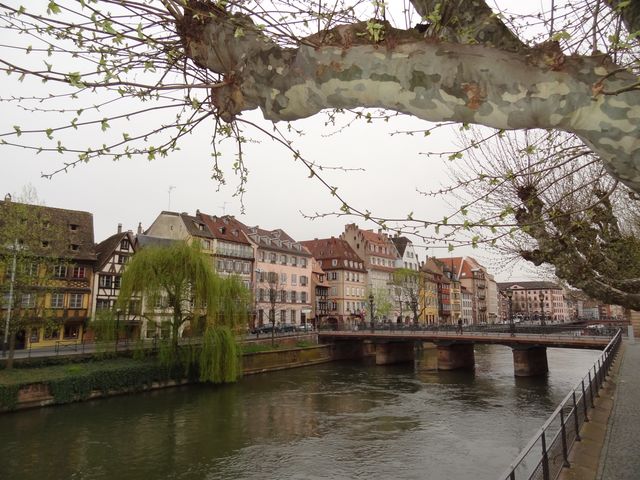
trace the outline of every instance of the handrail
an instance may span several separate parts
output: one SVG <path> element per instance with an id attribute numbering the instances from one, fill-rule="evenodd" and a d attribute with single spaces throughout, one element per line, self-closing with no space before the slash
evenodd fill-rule
<path id="1" fill-rule="evenodd" d="M 551 415 L 523 449 L 500 478 L 506 480 L 515 480 L 537 478 L 545 480 L 556 480 L 563 467 L 569 467 L 568 453 L 574 441 L 580 440 L 579 431 L 583 423 L 589 421 L 587 403 L 593 408 L 593 397 L 603 385 L 622 340 L 622 330 L 618 330 L 615 335 L 581 381 L 569 392 Z M 535 448 L 540 443 L 540 449 Z M 585 388 L 585 379 L 588 384 Z"/>

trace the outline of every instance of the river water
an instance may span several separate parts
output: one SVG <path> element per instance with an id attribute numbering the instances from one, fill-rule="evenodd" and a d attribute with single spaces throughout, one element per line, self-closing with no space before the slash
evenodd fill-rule
<path id="1" fill-rule="evenodd" d="M 361 479 L 496 480 L 553 410 L 593 363 L 599 352 L 587 350 L 548 349 L 550 373 L 546 378 L 530 379 L 514 378 L 511 349 L 499 346 L 476 346 L 476 372 L 422 372 L 411 366 L 366 367 L 347 363 L 333 363 L 253 376 L 229 386 L 193 386 L 0 415 L 0 480 L 36 480 L 81 479 L 153 480 L 160 479 L 208 480 Z"/>

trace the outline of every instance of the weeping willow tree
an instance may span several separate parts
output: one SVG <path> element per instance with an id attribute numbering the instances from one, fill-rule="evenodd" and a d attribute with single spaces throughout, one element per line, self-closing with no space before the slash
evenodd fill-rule
<path id="1" fill-rule="evenodd" d="M 220 277 L 212 270 L 210 258 L 199 250 L 197 246 L 191 246 L 183 242 L 177 242 L 169 246 L 144 248 L 136 254 L 128 265 L 122 279 L 122 286 L 118 302 L 119 308 L 126 310 L 137 303 L 130 300 L 140 297 L 144 299 L 143 316 L 149 320 L 168 323 L 170 338 L 169 348 L 163 349 L 164 356 L 174 363 L 198 364 L 201 380 L 215 383 L 233 381 L 239 376 L 239 356 L 234 333 L 246 323 L 250 295 L 245 286 L 235 277 Z M 204 339 L 199 356 L 194 356 L 192 351 L 182 360 L 178 342 L 180 335 L 187 326 L 193 332 L 202 334 Z"/>

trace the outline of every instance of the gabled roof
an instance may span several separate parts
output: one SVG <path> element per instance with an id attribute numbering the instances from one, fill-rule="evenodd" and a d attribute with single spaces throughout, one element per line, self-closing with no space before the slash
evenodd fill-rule
<path id="1" fill-rule="evenodd" d="M 366 252 L 367 255 L 373 255 L 394 260 L 401 258 L 395 245 L 388 235 L 380 230 L 377 233 L 370 229 L 368 230 L 361 229 L 354 223 L 345 226 L 345 230 L 339 237 L 344 239 L 351 229 L 351 231 L 355 230 L 356 235 L 360 236 L 363 242 L 366 243 L 382 247 L 387 247 L 388 253 L 381 252 L 377 251 L 373 252 L 367 249 Z M 382 267 L 382 269 L 386 269 L 386 267 Z"/>
<path id="2" fill-rule="evenodd" d="M 201 219 L 196 216 L 192 216 L 185 213 L 181 213 L 180 217 L 183 221 L 189 234 L 193 237 L 203 238 L 208 239 L 213 239 L 214 237 L 212 233 L 206 224 Z"/>
<path id="3" fill-rule="evenodd" d="M 88 212 L 35 205 L 15 202 L 8 197 L 4 201 L 0 201 L 0 230 L 12 215 L 19 215 L 25 223 L 30 239 L 15 239 L 15 241 L 23 240 L 33 244 L 28 246 L 33 253 L 46 256 L 53 255 L 57 257 L 77 260 L 96 261 L 93 225 L 93 215 Z"/>
<path id="4" fill-rule="evenodd" d="M 220 217 L 210 215 L 203 213 L 198 210 L 196 213 L 197 218 L 208 227 L 209 231 L 213 238 L 250 246 L 251 242 L 247 238 L 244 231 L 247 227 L 241 222 L 236 219 L 232 216 L 227 215 Z"/>
<path id="5" fill-rule="evenodd" d="M 331 238 L 309 240 L 301 242 L 311 253 L 315 259 L 322 263 L 322 267 L 325 271 L 334 270 L 348 270 L 362 272 L 366 272 L 363 261 L 346 241 L 340 238 L 331 237 Z M 337 260 L 337 265 L 333 266 L 331 260 Z"/>
<path id="6" fill-rule="evenodd" d="M 408 238 L 404 237 L 391 237 L 391 239 L 397 250 L 400 256 L 400 257 L 404 257 L 405 249 L 406 251 L 407 246 L 412 245 L 412 243 Z"/>
<path id="7" fill-rule="evenodd" d="M 109 260 L 124 238 L 128 239 L 135 252 L 135 249 L 133 235 L 129 232 L 120 232 L 109 237 L 96 245 L 97 263 L 97 270 L 100 270 Z"/>
<path id="8" fill-rule="evenodd" d="M 455 277 L 461 280 L 468 279 L 473 277 L 473 271 L 478 270 L 485 271 L 484 267 L 472 257 L 465 256 L 465 257 L 438 258 L 437 260 L 451 267 L 452 266 Z"/>

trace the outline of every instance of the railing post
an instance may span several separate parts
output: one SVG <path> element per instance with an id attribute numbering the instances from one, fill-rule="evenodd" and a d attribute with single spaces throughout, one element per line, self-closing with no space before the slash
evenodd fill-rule
<path id="1" fill-rule="evenodd" d="M 543 431 L 541 435 L 542 447 L 542 456 L 543 478 L 545 480 L 550 480 L 549 466 L 548 462 L 548 458 L 546 446 L 546 441 L 545 432 Z"/>
<path id="2" fill-rule="evenodd" d="M 599 381 L 598 374 L 596 367 L 596 364 L 594 364 L 593 369 L 594 373 L 595 391 L 595 397 L 598 398 L 599 396 L 599 388 L 600 388 L 598 384 Z"/>
<path id="3" fill-rule="evenodd" d="M 575 389 L 572 393 L 573 403 L 573 409 L 575 428 L 576 441 L 581 441 L 581 438 L 579 432 L 580 431 L 579 424 L 579 418 L 577 412 L 577 404 L 576 400 Z"/>
<path id="4" fill-rule="evenodd" d="M 568 452 L 566 435 L 564 415 L 563 408 L 561 408 L 560 411 L 561 428 L 562 438 L 563 457 L 564 459 L 563 466 L 569 468 L 570 464 L 568 460 Z"/>
<path id="5" fill-rule="evenodd" d="M 587 406 L 587 400 L 584 383 L 584 377 L 581 382 L 582 392 L 583 406 L 584 412 L 585 422 L 589 422 Z"/>
<path id="6" fill-rule="evenodd" d="M 588 372 L 589 385 L 589 389 L 591 404 L 591 408 L 595 408 L 594 402 L 593 387 L 592 383 L 591 371 Z"/>
<path id="7" fill-rule="evenodd" d="M 515 480 L 515 472 L 516 471 L 512 470 L 509 476 L 509 480 Z"/>

